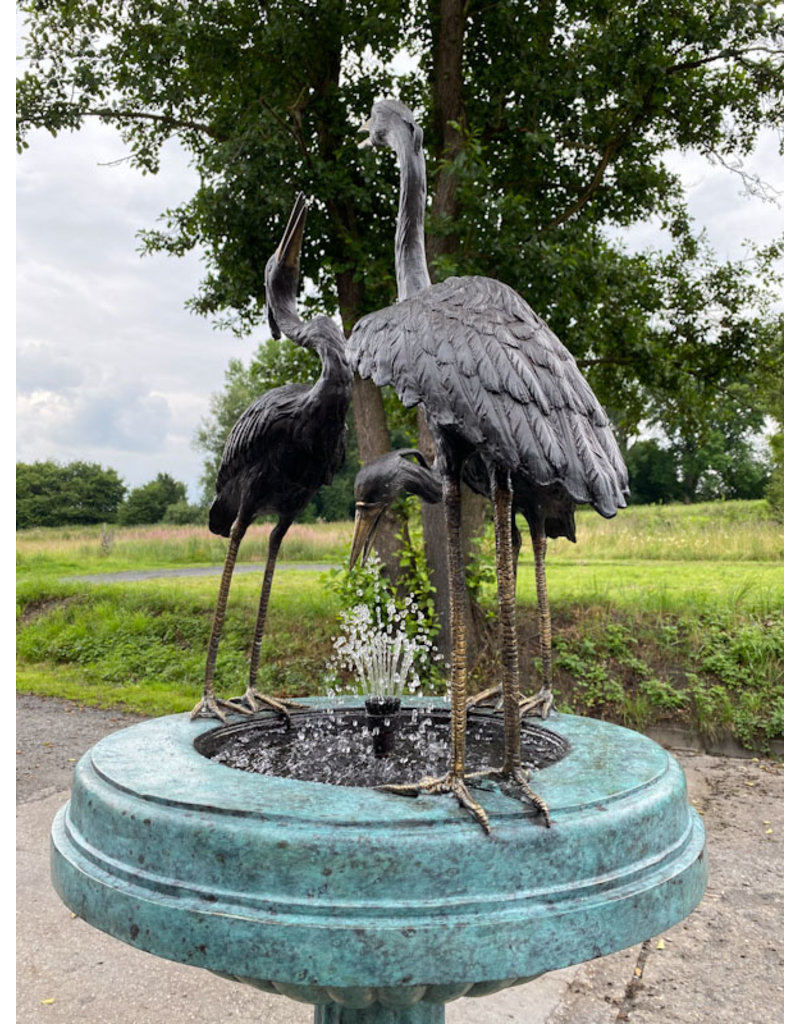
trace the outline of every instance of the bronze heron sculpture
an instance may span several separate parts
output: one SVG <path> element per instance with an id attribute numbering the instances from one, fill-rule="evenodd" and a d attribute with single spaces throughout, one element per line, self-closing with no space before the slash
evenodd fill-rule
<path id="1" fill-rule="evenodd" d="M 230 538 L 208 648 L 202 699 L 192 711 L 192 716 L 214 716 L 226 721 L 223 708 L 248 713 L 267 708 L 284 715 L 297 704 L 260 693 L 256 684 L 272 581 L 279 549 L 288 528 L 323 484 L 329 484 L 345 459 L 345 420 L 353 375 L 345 359 L 343 330 L 329 317 L 319 316 L 304 324 L 296 312 L 300 252 L 307 209 L 302 193 L 297 198 L 281 242 L 265 268 L 268 322 L 276 340 L 284 334 L 300 346 L 314 350 L 321 361 L 321 374 L 313 385 L 291 383 L 269 390 L 250 405 L 234 425 L 225 445 L 216 483 L 216 496 L 208 516 L 211 532 Z M 244 533 L 257 516 L 269 513 L 278 517 L 269 535 L 268 550 L 251 653 L 248 685 L 244 696 L 233 701 L 219 700 L 214 693 L 214 670 L 234 565 Z"/>
<path id="2" fill-rule="evenodd" d="M 441 477 L 447 534 L 452 648 L 451 766 L 443 778 L 424 778 L 412 787 L 391 787 L 396 792 L 450 793 L 489 831 L 488 816 L 468 791 L 465 773 L 467 697 L 466 630 L 467 597 L 461 542 L 460 492 L 464 463 L 473 454 L 484 463 L 494 515 L 502 667 L 501 671 L 505 741 L 500 776 L 513 781 L 549 824 L 547 806 L 530 788 L 521 760 L 518 650 L 516 639 L 512 513 L 514 477 L 523 477 L 536 487 L 549 488 L 558 483 L 574 503 L 589 503 L 609 517 L 626 504 L 627 474 L 608 421 L 570 353 L 516 292 L 499 281 L 482 277 L 453 278 L 431 286 L 425 258 L 424 231 L 426 176 L 421 132 L 408 109 L 396 100 L 376 102 L 366 126 L 369 145 L 394 149 L 400 168 L 400 196 L 395 241 L 398 304 L 365 316 L 356 325 L 346 347 L 352 368 L 379 386 L 391 384 L 405 407 L 422 405 L 435 444 Z"/>

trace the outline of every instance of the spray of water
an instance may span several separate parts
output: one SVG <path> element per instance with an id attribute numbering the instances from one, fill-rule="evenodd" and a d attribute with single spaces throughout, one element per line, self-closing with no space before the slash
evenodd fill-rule
<path id="1" fill-rule="evenodd" d="M 419 664 L 430 664 L 438 657 L 432 640 L 424 628 L 424 616 L 412 598 L 399 605 L 391 598 L 384 607 L 359 604 L 342 614 L 342 632 L 333 642 L 334 652 L 328 666 L 330 672 L 334 674 L 342 670 L 353 673 L 357 693 L 374 696 L 399 696 L 406 692 L 414 694 L 421 686 L 418 669 Z M 413 635 L 409 635 L 409 622 L 414 624 Z"/>

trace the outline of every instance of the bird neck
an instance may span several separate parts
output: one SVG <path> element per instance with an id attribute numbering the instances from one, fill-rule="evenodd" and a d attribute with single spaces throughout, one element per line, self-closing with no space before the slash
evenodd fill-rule
<path id="1" fill-rule="evenodd" d="M 415 146 L 414 137 L 405 131 L 393 138 L 393 148 L 397 156 L 400 172 L 400 194 L 395 241 L 395 263 L 398 292 L 398 299 L 402 300 L 430 286 L 430 282 L 425 253 L 424 222 L 426 197 L 426 174 L 424 154 L 420 143 Z"/>
<path id="2" fill-rule="evenodd" d="M 352 372 L 346 360 L 344 337 L 339 327 L 328 317 L 320 315 L 287 336 L 297 343 L 316 352 L 322 365 L 321 373 L 314 387 L 314 391 L 321 390 L 341 389 L 344 394 L 348 396 L 352 380 Z"/>
<path id="3" fill-rule="evenodd" d="M 268 295 L 268 303 L 275 321 L 283 335 L 293 340 L 295 335 L 304 325 L 297 313 L 294 289 L 290 292 L 282 289 L 273 288 Z"/>

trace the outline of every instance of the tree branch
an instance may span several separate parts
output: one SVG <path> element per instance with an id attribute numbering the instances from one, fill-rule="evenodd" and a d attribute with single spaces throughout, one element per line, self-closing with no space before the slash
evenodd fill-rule
<path id="1" fill-rule="evenodd" d="M 774 49 L 764 46 L 755 46 L 744 49 L 732 48 L 701 58 L 673 65 L 665 69 L 665 73 L 672 74 L 695 69 L 702 66 L 732 57 L 741 59 L 753 53 L 764 53 L 771 56 L 782 55 L 784 51 L 780 49 Z"/>
<path id="2" fill-rule="evenodd" d="M 220 134 L 206 124 L 185 119 L 175 118 L 162 114 L 140 111 L 131 111 L 112 108 L 91 108 L 84 111 L 85 115 L 98 117 L 109 120 L 147 120 L 177 129 L 183 128 L 197 131 L 217 141 L 227 141 L 228 137 Z"/>
<path id="3" fill-rule="evenodd" d="M 551 230 L 563 224 L 587 205 L 592 196 L 597 190 L 602 180 L 605 170 L 618 150 L 624 138 L 629 134 L 629 129 L 621 137 L 613 138 L 607 143 L 591 181 L 583 193 L 564 211 L 545 226 L 544 230 Z"/>
<path id="4" fill-rule="evenodd" d="M 259 96 L 258 102 L 267 112 L 278 127 L 288 132 L 300 150 L 304 160 L 307 165 L 311 163 L 311 155 L 302 133 L 300 119 L 297 115 L 301 95 L 297 99 L 290 110 L 294 125 L 286 121 L 267 101 L 263 96 Z"/>

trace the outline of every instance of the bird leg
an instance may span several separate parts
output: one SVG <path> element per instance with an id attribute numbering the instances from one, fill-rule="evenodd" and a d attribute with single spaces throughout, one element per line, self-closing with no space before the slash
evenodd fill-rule
<path id="1" fill-rule="evenodd" d="M 482 774 L 497 774 L 513 782 L 523 795 L 543 816 L 546 826 L 550 825 L 548 809 L 545 803 L 529 786 L 527 771 L 522 767 L 521 744 L 519 662 L 516 628 L 515 590 L 516 579 L 513 552 L 512 515 L 513 501 L 511 481 L 509 472 L 493 466 L 490 470 L 492 503 L 494 516 L 499 621 L 501 636 L 501 680 L 503 696 L 504 734 L 504 760 L 500 770 Z"/>
<path id="2" fill-rule="evenodd" d="M 520 703 L 521 715 L 537 714 L 543 719 L 547 719 L 551 710 L 554 710 L 554 700 L 552 692 L 552 640 L 551 617 L 546 581 L 545 560 L 547 540 L 543 524 L 538 522 L 530 524 L 534 555 L 539 627 L 539 644 L 542 663 L 542 672 L 543 684 L 538 693 L 533 696 L 520 695 Z M 485 689 L 468 700 L 468 711 L 494 701 L 493 712 L 499 712 L 502 707 L 502 685 L 495 685 Z M 519 533 L 514 528 L 514 546 L 515 572 L 519 551 Z"/>
<path id="3" fill-rule="evenodd" d="M 415 796 L 423 792 L 434 794 L 451 794 L 469 811 L 488 834 L 490 830 L 489 820 L 485 811 L 471 796 L 465 782 L 467 647 L 466 627 L 467 595 L 461 537 L 460 464 L 456 471 L 451 470 L 443 477 L 443 491 L 445 518 L 447 533 L 448 577 L 450 597 L 450 621 L 452 644 L 451 685 L 451 748 L 452 758 L 450 770 L 441 778 L 424 777 L 419 783 L 404 785 L 384 785 L 381 789 L 402 795 Z"/>
<path id="4" fill-rule="evenodd" d="M 501 683 L 487 688 L 469 698 L 467 702 L 467 711 L 477 707 L 493 702 L 492 712 L 496 713 L 502 710 L 503 705 L 502 688 Z M 514 521 L 514 515 L 512 510 L 512 550 L 515 582 L 517 573 L 518 562 L 521 545 L 521 536 Z"/>
<path id="5" fill-rule="evenodd" d="M 226 707 L 236 712 L 250 714 L 249 710 L 233 702 L 216 698 L 214 692 L 214 674 L 218 648 L 224 621 L 231 580 L 239 547 L 245 531 L 237 518 L 231 527 L 229 544 L 223 569 L 215 612 L 208 645 L 202 700 L 192 710 L 190 717 L 216 717 L 225 723 L 227 719 L 221 707 Z"/>
<path id="6" fill-rule="evenodd" d="M 268 553 L 262 585 L 251 654 L 248 685 L 245 694 L 239 699 L 250 711 L 269 710 L 282 715 L 288 720 L 290 708 L 301 708 L 305 706 L 289 700 L 285 701 L 260 693 L 257 688 L 257 678 L 261 655 L 261 650 L 274 571 L 280 546 L 290 524 L 289 520 L 279 519 L 270 533 L 268 544 Z"/>
<path id="7" fill-rule="evenodd" d="M 469 792 L 463 776 L 459 776 L 452 770 L 439 778 L 425 777 L 417 783 L 403 785 L 399 784 L 387 784 L 377 787 L 381 790 L 399 795 L 415 797 L 424 792 L 432 795 L 449 794 L 455 797 L 463 807 L 469 811 L 488 835 L 491 831 L 488 816 L 485 811 L 474 799 Z"/>
<path id="8" fill-rule="evenodd" d="M 552 692 L 552 642 L 551 619 L 546 581 L 545 560 L 547 541 L 543 522 L 536 521 L 531 529 L 535 566 L 535 572 L 539 625 L 539 639 L 542 664 L 542 687 L 535 696 L 522 699 L 521 714 L 537 714 L 543 719 L 547 719 L 554 706 L 554 700 Z"/>

